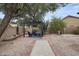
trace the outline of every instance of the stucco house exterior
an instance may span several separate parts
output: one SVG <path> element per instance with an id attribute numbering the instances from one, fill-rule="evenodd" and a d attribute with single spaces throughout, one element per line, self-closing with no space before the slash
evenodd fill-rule
<path id="1" fill-rule="evenodd" d="M 66 17 L 62 20 L 66 23 L 66 27 L 64 29 L 64 33 L 69 33 L 67 34 L 73 33 L 73 31 L 79 27 L 79 17 L 72 16 L 68 16 Z"/>

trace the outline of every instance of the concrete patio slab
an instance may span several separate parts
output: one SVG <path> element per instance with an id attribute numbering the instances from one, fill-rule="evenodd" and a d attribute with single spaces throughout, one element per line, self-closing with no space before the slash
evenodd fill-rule
<path id="1" fill-rule="evenodd" d="M 33 49 L 32 48 L 31 56 L 54 56 L 54 54 L 47 40 L 37 40 Z"/>

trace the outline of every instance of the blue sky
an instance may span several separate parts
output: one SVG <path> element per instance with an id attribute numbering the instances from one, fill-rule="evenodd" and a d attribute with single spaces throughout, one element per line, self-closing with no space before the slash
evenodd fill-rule
<path id="1" fill-rule="evenodd" d="M 69 4 L 64 7 L 58 8 L 55 12 L 51 13 L 53 12 L 48 12 L 45 17 L 44 20 L 49 20 L 54 17 L 63 18 L 69 15 L 74 16 L 75 16 L 79 17 L 79 15 L 76 13 L 79 12 L 79 4 L 77 3 L 72 3 L 74 4 Z M 4 16 L 2 12 L 0 12 L 0 18 L 3 18 Z"/>
<path id="2" fill-rule="evenodd" d="M 62 7 L 58 9 L 54 12 L 52 13 L 53 12 L 48 12 L 45 17 L 45 20 L 49 20 L 54 17 L 61 18 L 63 18 L 69 15 L 79 17 L 79 15 L 76 13 L 79 12 L 79 4 L 72 3 L 74 4 L 69 4 L 64 7 Z"/>
<path id="3" fill-rule="evenodd" d="M 0 14 L 0 18 L 3 19 L 4 15 L 1 11 Z"/>

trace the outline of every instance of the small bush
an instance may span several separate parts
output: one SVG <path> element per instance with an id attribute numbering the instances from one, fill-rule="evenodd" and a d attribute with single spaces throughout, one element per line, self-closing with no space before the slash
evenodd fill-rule
<path id="1" fill-rule="evenodd" d="M 65 26 L 65 23 L 63 22 L 64 21 L 59 18 L 54 18 L 54 20 L 53 18 L 49 24 L 48 31 L 50 33 L 54 32 L 52 33 L 58 33 L 58 31 L 61 31 L 62 32 Z"/>
<path id="2" fill-rule="evenodd" d="M 78 35 L 79 33 L 79 28 L 77 28 L 77 29 L 73 31 L 73 33 Z"/>

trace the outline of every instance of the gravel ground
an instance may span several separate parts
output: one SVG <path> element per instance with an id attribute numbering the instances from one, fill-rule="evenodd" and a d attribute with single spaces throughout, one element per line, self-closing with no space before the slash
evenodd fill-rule
<path id="1" fill-rule="evenodd" d="M 53 50 L 55 55 L 58 56 L 79 56 L 79 35 L 72 35 L 68 34 L 70 35 L 64 34 L 66 35 L 48 35 L 46 36 L 49 43 L 52 49 Z"/>
<path id="2" fill-rule="evenodd" d="M 8 41 L 0 42 L 0 56 L 29 56 L 31 52 L 35 42 L 36 41 L 27 37 L 26 38 L 20 37 L 21 38 L 17 38 L 17 39 L 12 41 Z"/>
<path id="3" fill-rule="evenodd" d="M 44 37 L 40 38 L 33 37 L 35 38 L 31 37 L 33 38 L 25 37 L 26 38 L 21 37 L 16 39 L 12 41 L 6 41 L 0 42 L 0 56 L 30 56 L 34 46 L 35 46 L 35 43 L 36 41 L 41 39 L 41 41 L 44 40 L 48 41 L 49 44 L 52 50 L 56 56 L 79 56 L 79 35 L 72 35 L 68 34 L 58 35 L 53 34 L 49 35 L 45 35 Z"/>

